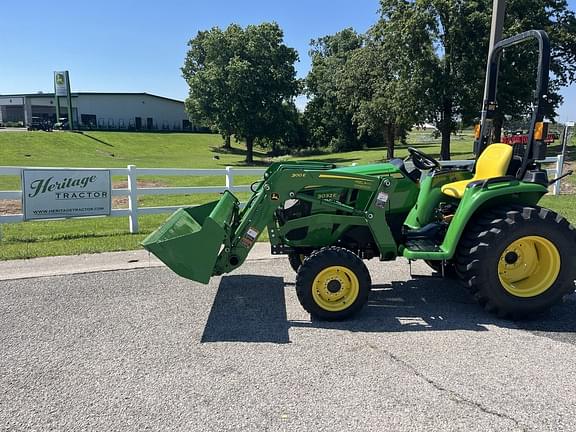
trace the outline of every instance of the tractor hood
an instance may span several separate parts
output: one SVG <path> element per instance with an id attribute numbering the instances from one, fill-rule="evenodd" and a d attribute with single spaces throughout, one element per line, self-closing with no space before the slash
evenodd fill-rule
<path id="1" fill-rule="evenodd" d="M 395 173 L 400 171 L 398 167 L 390 163 L 381 163 L 377 164 L 360 165 L 347 167 L 339 167 L 335 169 L 331 170 L 332 171 L 347 173 L 359 174 L 372 176 L 387 175 Z"/>

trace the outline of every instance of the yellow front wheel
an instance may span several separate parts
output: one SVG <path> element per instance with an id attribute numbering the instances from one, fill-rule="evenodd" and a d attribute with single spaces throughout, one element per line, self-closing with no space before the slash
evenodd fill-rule
<path id="1" fill-rule="evenodd" d="M 340 320 L 345 319 L 355 314 L 363 307 L 367 300 L 371 285 L 370 276 L 366 267 L 361 259 L 353 253 L 345 249 L 337 247 L 330 247 L 319 250 L 308 257 L 298 270 L 296 281 L 296 292 L 303 307 L 314 317 L 327 320 Z"/>
<path id="2" fill-rule="evenodd" d="M 344 310 L 357 299 L 359 292 L 359 282 L 357 276 L 350 268 L 336 265 L 328 267 L 318 273 L 313 282 L 312 291 L 312 295 L 315 301 L 322 309 L 332 312 L 338 312 Z"/>

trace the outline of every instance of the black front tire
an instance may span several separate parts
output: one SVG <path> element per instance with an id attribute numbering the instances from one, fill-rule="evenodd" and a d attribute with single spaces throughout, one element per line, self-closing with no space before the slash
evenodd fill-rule
<path id="1" fill-rule="evenodd" d="M 558 302 L 566 295 L 574 291 L 574 282 L 576 275 L 576 230 L 563 217 L 548 209 L 534 206 L 509 206 L 504 208 L 494 208 L 480 214 L 469 226 L 461 238 L 456 257 L 457 271 L 464 285 L 484 308 L 502 318 L 518 319 L 545 311 Z M 509 278 L 512 273 L 515 277 Z"/>
<path id="2" fill-rule="evenodd" d="M 350 251 L 339 247 L 327 247 L 319 250 L 310 255 L 299 268 L 296 279 L 296 292 L 299 300 L 304 309 L 317 319 L 332 321 L 344 320 L 353 316 L 361 310 L 367 301 L 371 287 L 371 280 L 370 275 L 363 261 L 356 255 Z"/>
<path id="3" fill-rule="evenodd" d="M 291 267 L 296 273 L 308 255 L 296 252 L 291 252 L 293 253 L 288 254 L 288 259 Z"/>

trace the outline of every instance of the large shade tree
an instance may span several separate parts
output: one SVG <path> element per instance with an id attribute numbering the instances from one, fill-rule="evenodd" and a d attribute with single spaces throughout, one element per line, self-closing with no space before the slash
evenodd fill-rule
<path id="1" fill-rule="evenodd" d="M 543 29 L 549 34 L 551 43 L 551 70 L 549 91 L 545 108 L 545 114 L 550 120 L 557 116 L 557 110 L 563 99 L 560 93 L 561 88 L 576 82 L 576 18 L 574 12 L 568 9 L 566 1 L 534 0 L 508 0 L 504 28 L 505 37 L 531 29 Z M 496 118 L 495 140 L 499 140 L 505 115 L 517 120 L 532 113 L 533 90 L 536 82 L 537 44 L 533 43 L 516 47 L 505 52 L 504 59 L 501 63 L 501 78 L 499 82 L 498 110 Z"/>
<path id="2" fill-rule="evenodd" d="M 419 110 L 421 121 L 433 121 L 442 135 L 441 159 L 450 159 L 450 135 L 455 129 L 457 119 L 467 113 L 478 109 L 482 89 L 480 84 L 485 64 L 486 51 L 484 40 L 489 24 L 489 12 L 486 7 L 488 1 L 432 0 L 419 0 L 412 2 L 401 0 L 381 0 L 381 20 L 372 28 L 372 33 L 383 45 L 395 50 L 397 63 L 403 71 L 412 67 L 414 79 L 423 84 L 424 110 Z"/>
<path id="3" fill-rule="evenodd" d="M 422 121 L 434 121 L 442 136 L 441 159 L 450 159 L 450 135 L 455 129 L 458 119 L 467 123 L 479 115 L 480 110 L 491 14 L 491 0 L 381 0 L 381 18 L 370 32 L 384 44 L 395 49 L 397 63 L 402 69 L 413 68 L 413 78 L 428 87 L 423 94 L 426 107 L 424 111 L 419 112 Z M 532 29 L 544 29 L 550 34 L 553 48 L 552 65 L 553 77 L 550 88 L 548 113 L 551 118 L 562 99 L 557 91 L 563 86 L 572 83 L 575 77 L 576 35 L 574 12 L 570 11 L 565 0 L 509 0 L 505 19 L 505 36 Z M 507 56 L 516 56 L 516 61 L 505 62 L 501 73 L 500 98 L 500 120 L 506 114 L 517 116 L 525 114 L 533 97 L 531 87 L 533 79 L 535 58 L 534 49 L 524 48 Z"/>
<path id="4" fill-rule="evenodd" d="M 191 119 L 211 126 L 219 131 L 229 144 L 229 138 L 233 134 L 238 138 L 245 139 L 247 148 L 246 159 L 248 163 L 253 162 L 253 146 L 256 139 L 275 139 L 283 134 L 278 125 L 286 125 L 287 112 L 293 104 L 293 98 L 299 93 L 301 85 L 297 79 L 294 64 L 298 58 L 296 50 L 285 45 L 283 41 L 283 32 L 276 23 L 265 23 L 258 25 L 250 25 L 245 28 L 234 24 L 223 30 L 217 27 L 207 31 L 201 31 L 189 43 L 189 48 L 182 71 L 190 89 L 186 107 Z"/>
<path id="5" fill-rule="evenodd" d="M 418 113 L 423 110 L 425 86 L 414 78 L 413 68 L 402 68 L 402 64 L 397 64 L 395 50 L 391 50 L 386 44 L 368 34 L 366 44 L 352 53 L 346 62 L 346 66 L 337 76 L 338 89 L 337 96 L 340 104 L 347 107 L 352 114 L 352 120 L 360 134 L 374 137 L 387 148 L 387 159 L 394 158 L 395 142 L 398 136 L 403 136 L 410 127 L 419 120 Z"/>
<path id="6" fill-rule="evenodd" d="M 359 132 L 353 121 L 353 113 L 348 102 L 343 100 L 339 93 L 338 76 L 346 70 L 348 60 L 353 53 L 362 47 L 364 38 L 351 28 L 347 28 L 333 35 L 325 36 L 311 42 L 310 54 L 312 62 L 312 68 L 306 79 L 306 90 L 309 100 L 304 115 L 309 133 L 310 144 L 315 147 L 329 147 L 333 150 L 337 151 L 361 148 L 366 143 L 366 139 L 362 140 L 358 138 Z"/>

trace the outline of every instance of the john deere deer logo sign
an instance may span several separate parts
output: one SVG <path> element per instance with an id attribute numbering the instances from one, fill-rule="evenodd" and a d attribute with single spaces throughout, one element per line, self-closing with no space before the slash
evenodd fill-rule
<path id="1" fill-rule="evenodd" d="M 59 218 L 104 215 L 109 215 L 111 208 L 111 193 L 110 172 L 106 170 L 41 170 L 32 169 L 23 171 L 22 179 L 23 189 L 23 212 L 26 220 L 37 219 Z"/>
<path id="2" fill-rule="evenodd" d="M 64 72 L 54 72 L 54 84 L 56 96 L 67 96 L 68 87 L 66 77 L 66 73 Z"/>

